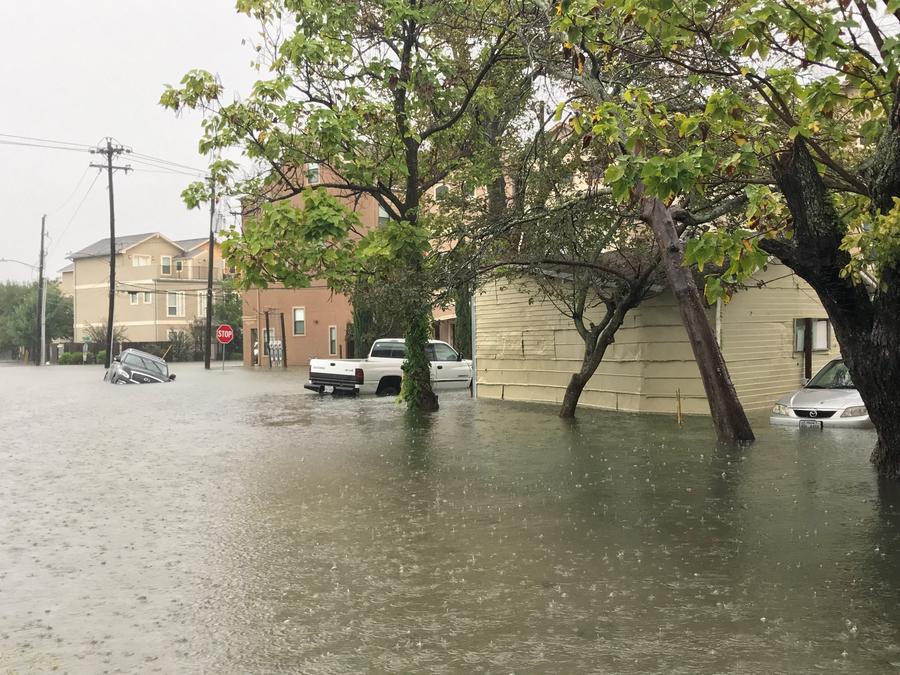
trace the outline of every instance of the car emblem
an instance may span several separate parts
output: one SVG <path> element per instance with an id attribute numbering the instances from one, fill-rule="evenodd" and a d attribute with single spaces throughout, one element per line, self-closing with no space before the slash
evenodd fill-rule
<path id="1" fill-rule="evenodd" d="M 809 416 L 812 418 L 818 417 L 817 416 L 817 412 L 816 410 L 812 410 L 809 412 Z"/>

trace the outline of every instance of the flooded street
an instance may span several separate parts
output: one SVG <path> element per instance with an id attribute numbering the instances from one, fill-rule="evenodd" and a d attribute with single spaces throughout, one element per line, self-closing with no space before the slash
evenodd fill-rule
<path id="1" fill-rule="evenodd" d="M 752 419 L 760 441 L 743 452 L 717 450 L 709 420 L 692 419 L 680 430 L 671 418 L 582 411 L 577 423 L 559 420 L 554 408 L 442 396 L 439 414 L 412 422 L 392 399 L 335 399 L 305 392 L 298 372 L 254 372 L 238 367 L 207 373 L 195 364 L 173 365 L 179 379 L 172 385 L 117 387 L 102 383 L 99 367 L 0 367 L 0 672 L 323 673 L 372 672 L 501 673 L 900 672 L 900 488 L 879 485 L 867 460 L 875 437 L 869 432 L 802 433 L 769 428 L 765 414 Z"/>

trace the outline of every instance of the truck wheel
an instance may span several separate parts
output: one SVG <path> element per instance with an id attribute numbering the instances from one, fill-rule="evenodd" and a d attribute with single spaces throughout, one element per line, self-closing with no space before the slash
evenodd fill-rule
<path id="1" fill-rule="evenodd" d="M 378 387 L 376 391 L 376 395 L 381 396 L 394 396 L 399 395 L 401 388 L 401 379 L 398 377 L 385 377 L 380 380 Z"/>

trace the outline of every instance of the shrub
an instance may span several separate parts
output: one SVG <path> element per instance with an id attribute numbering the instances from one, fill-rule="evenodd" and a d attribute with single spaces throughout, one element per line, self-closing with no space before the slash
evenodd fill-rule
<path id="1" fill-rule="evenodd" d="M 84 357 L 84 361 L 82 361 L 86 364 L 95 364 L 97 359 L 96 358 L 95 354 L 88 352 Z"/>
<path id="2" fill-rule="evenodd" d="M 78 365 L 82 364 L 82 354 L 79 352 L 68 352 L 60 355 L 58 362 L 61 365 Z"/>
<path id="3" fill-rule="evenodd" d="M 100 350 L 96 355 L 96 363 L 105 365 L 106 361 L 106 357 L 107 353 L 106 350 Z"/>

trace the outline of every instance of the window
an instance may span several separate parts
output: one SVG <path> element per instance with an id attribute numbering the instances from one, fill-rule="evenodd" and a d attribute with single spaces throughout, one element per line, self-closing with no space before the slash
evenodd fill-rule
<path id="1" fill-rule="evenodd" d="M 185 298 L 185 292 L 167 292 L 167 316 L 172 317 L 180 317 L 184 316 Z"/>
<path id="2" fill-rule="evenodd" d="M 143 303 L 146 304 L 152 304 L 152 301 L 153 297 L 151 292 L 143 292 Z"/>
<path id="3" fill-rule="evenodd" d="M 293 334 L 296 336 L 301 336 L 305 335 L 305 308 L 293 308 Z"/>
<path id="4" fill-rule="evenodd" d="M 428 347 L 429 360 L 434 361 L 445 362 L 458 360 L 458 353 L 448 345 L 440 342 L 438 343 L 430 344 Z"/>
<path id="5" fill-rule="evenodd" d="M 138 292 L 129 292 L 129 300 L 131 305 L 137 305 L 139 301 L 138 294 Z"/>
<path id="6" fill-rule="evenodd" d="M 132 255 L 132 263 L 133 267 L 151 266 L 152 260 L 151 256 L 147 255 Z"/>
<path id="7" fill-rule="evenodd" d="M 337 355 L 337 326 L 329 326 L 329 355 Z"/>
<path id="8" fill-rule="evenodd" d="M 164 275 L 170 275 L 172 270 L 172 260 L 171 256 L 161 256 L 161 273 Z"/>
<path id="9" fill-rule="evenodd" d="M 197 291 L 197 298 L 198 316 L 205 316 L 206 314 L 207 302 L 206 291 Z"/>
<path id="10" fill-rule="evenodd" d="M 391 220 L 387 212 L 383 206 L 379 206 L 378 213 L 378 223 L 379 227 L 385 226 Z"/>
<path id="11" fill-rule="evenodd" d="M 372 349 L 371 356 L 378 358 L 396 358 L 405 359 L 406 355 L 405 342 L 381 342 L 375 344 Z"/>
<path id="12" fill-rule="evenodd" d="M 312 185 L 318 184 L 320 181 L 320 174 L 319 165 L 316 163 L 309 163 L 307 166 L 306 175 L 308 183 Z"/>
<path id="13" fill-rule="evenodd" d="M 183 266 L 184 264 L 182 260 L 176 260 L 175 263 L 175 268 L 176 272 L 180 272 L 183 270 Z"/>
<path id="14" fill-rule="evenodd" d="M 442 184 L 435 187 L 435 197 L 437 201 L 441 201 L 447 197 L 449 192 L 449 189 L 447 185 Z"/>
<path id="15" fill-rule="evenodd" d="M 826 319 L 810 319 L 812 326 L 812 351 L 829 351 L 831 340 L 831 331 L 830 322 Z M 807 319 L 795 319 L 794 324 L 794 352 L 804 352 L 805 335 Z"/>

